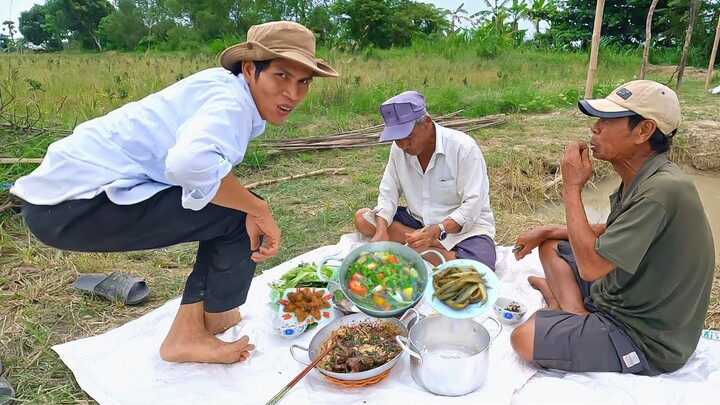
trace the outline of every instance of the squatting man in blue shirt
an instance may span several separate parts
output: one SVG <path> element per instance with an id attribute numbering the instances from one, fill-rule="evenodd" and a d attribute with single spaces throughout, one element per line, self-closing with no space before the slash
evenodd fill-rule
<path id="1" fill-rule="evenodd" d="M 160 350 L 161 359 L 173 362 L 232 363 L 246 360 L 254 348 L 246 335 L 234 342 L 223 342 L 215 336 L 242 320 L 238 307 L 245 303 L 257 262 L 276 256 L 282 236 L 267 203 L 246 189 L 232 172 L 232 167 L 242 161 L 249 141 L 262 133 L 266 122 L 279 126 L 306 96 L 313 77 L 338 77 L 338 72 L 315 56 L 315 37 L 310 30 L 294 22 L 272 22 L 250 27 L 246 42 L 226 49 L 220 56 L 221 67 L 201 71 L 137 102 L 130 103 L 103 116 L 78 125 L 72 135 L 51 145 L 42 164 L 33 172 L 17 181 L 11 191 L 24 201 L 22 209 L 27 225 L 38 239 L 54 248 L 86 252 L 117 252 L 159 248 L 199 240 L 196 263 L 186 282 L 179 310 Z"/>

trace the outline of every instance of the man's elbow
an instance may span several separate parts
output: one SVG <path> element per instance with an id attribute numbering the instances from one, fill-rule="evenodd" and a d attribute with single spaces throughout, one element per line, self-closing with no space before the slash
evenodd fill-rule
<path id="1" fill-rule="evenodd" d="M 586 271 L 578 270 L 579 275 L 581 279 L 588 282 L 592 282 L 596 281 L 602 277 L 601 275 L 596 274 L 591 271 Z"/>
<path id="2" fill-rule="evenodd" d="M 578 262 L 578 273 L 581 279 L 590 282 L 594 282 L 598 280 L 606 275 L 616 267 L 611 264 L 601 262 L 588 265 L 580 265 Z"/>
<path id="3" fill-rule="evenodd" d="M 214 183 L 218 178 L 218 174 L 224 162 L 219 156 L 216 157 L 199 155 L 185 150 L 170 150 L 165 162 L 165 176 L 171 181 L 185 188 L 192 189 L 205 186 L 209 183 Z"/>

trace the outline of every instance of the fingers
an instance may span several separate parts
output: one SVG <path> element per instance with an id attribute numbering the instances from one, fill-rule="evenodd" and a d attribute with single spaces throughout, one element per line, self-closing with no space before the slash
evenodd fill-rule
<path id="1" fill-rule="evenodd" d="M 428 248 L 432 242 L 432 237 L 426 232 L 424 228 L 412 233 L 405 233 L 406 241 L 406 245 L 411 248 L 416 249 Z"/>
<path id="2" fill-rule="evenodd" d="M 267 246 L 262 246 L 258 249 L 252 253 L 251 258 L 253 261 L 258 262 L 266 260 L 276 256 L 279 250 L 279 246 L 273 247 L 272 248 Z"/>
<path id="3" fill-rule="evenodd" d="M 255 251 L 259 248 L 260 242 L 260 234 L 252 234 L 248 233 L 250 237 L 250 247 L 251 251 Z"/>
<path id="4" fill-rule="evenodd" d="M 257 250 L 260 245 L 260 238 L 261 232 L 255 221 L 248 216 L 246 220 L 246 230 L 249 236 L 250 240 L 250 245 L 251 251 Z"/>

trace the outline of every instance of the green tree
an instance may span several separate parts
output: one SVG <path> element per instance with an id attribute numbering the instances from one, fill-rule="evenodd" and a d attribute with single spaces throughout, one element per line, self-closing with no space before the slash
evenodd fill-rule
<path id="1" fill-rule="evenodd" d="M 2 25 L 6 27 L 2 30 L 8 32 L 7 36 L 9 37 L 11 42 L 14 42 L 14 34 L 18 32 L 17 31 L 15 27 L 15 22 L 11 20 L 7 20 L 2 23 Z"/>
<path id="2" fill-rule="evenodd" d="M 517 33 L 519 29 L 519 21 L 527 17 L 528 15 L 528 10 L 527 5 L 524 0 L 512 0 L 512 4 L 507 8 L 507 12 L 510 19 L 511 30 L 513 33 Z"/>
<path id="3" fill-rule="evenodd" d="M 590 44 L 595 8 L 595 3 L 584 0 L 559 0 L 557 9 L 549 15 L 551 27 L 542 37 L 546 43 L 564 47 L 569 46 L 585 48 Z M 623 46 L 640 47 L 645 41 L 645 22 L 652 0 L 627 0 L 622 2 L 606 2 L 604 12 L 602 32 L 604 42 Z M 690 3 L 686 0 L 659 0 L 653 18 L 652 27 L 655 34 L 652 39 L 651 48 L 654 52 L 661 48 L 676 49 L 678 60 L 688 24 Z M 697 19 L 690 52 L 690 61 L 696 64 L 707 59 L 711 49 L 714 36 L 715 22 L 714 18 L 720 10 L 720 2 L 716 0 L 707 0 L 700 3 Z M 693 60 L 695 54 L 703 57 Z"/>
<path id="4" fill-rule="evenodd" d="M 174 26 L 175 24 L 170 13 L 165 4 L 165 0 L 132 0 L 139 14 L 142 18 L 144 26 L 147 28 L 147 37 L 157 36 L 168 30 L 168 27 L 162 32 L 161 28 L 169 23 Z"/>
<path id="5" fill-rule="evenodd" d="M 414 36 L 425 36 L 435 33 L 442 33 L 451 25 L 444 17 L 442 11 L 431 5 L 423 3 L 416 3 L 409 0 L 339 0 L 334 5 L 333 9 L 339 21 L 346 39 L 353 40 L 364 46 L 371 45 L 381 48 L 388 48 L 392 46 L 408 46 Z"/>
<path id="6" fill-rule="evenodd" d="M 97 34 L 98 27 L 101 20 L 115 10 L 113 6 L 106 0 L 48 0 L 46 4 L 47 10 L 54 18 L 50 19 L 46 14 L 50 24 L 55 24 L 60 31 L 69 32 L 71 36 L 80 42 L 83 48 L 88 49 L 96 48 L 102 50 L 101 43 Z"/>
<path id="7" fill-rule="evenodd" d="M 468 24 L 471 26 L 476 26 L 477 24 L 476 18 L 482 13 L 478 12 L 468 16 L 468 12 L 463 8 L 465 3 L 462 3 L 454 10 L 447 9 L 443 11 L 444 16 L 450 20 L 450 32 L 459 32 L 461 24 Z"/>
<path id="8" fill-rule="evenodd" d="M 101 20 L 98 29 L 98 35 L 107 48 L 113 49 L 133 50 L 146 35 L 148 30 L 144 22 L 143 16 L 133 0 L 119 0 L 117 4 L 118 8 L 116 12 L 112 13 Z"/>
<path id="9" fill-rule="evenodd" d="M 225 34 L 234 32 L 235 28 L 231 19 L 231 12 L 238 3 L 234 0 L 166 0 L 165 4 L 170 11 L 177 18 L 188 20 L 193 31 L 204 40 L 220 38 Z M 187 33 L 183 33 L 179 38 L 187 38 Z M 239 2 L 240 5 L 247 4 L 246 2 Z"/>
<path id="10" fill-rule="evenodd" d="M 550 14 L 551 14 L 555 11 L 553 0 L 533 0 L 529 7 L 527 11 L 527 15 L 533 22 L 535 30 L 536 35 L 540 33 L 540 25 L 541 21 L 547 20 Z"/>
<path id="11" fill-rule="evenodd" d="M 337 38 L 339 31 L 338 25 L 331 13 L 331 6 L 327 5 L 318 5 L 310 11 L 306 21 L 304 23 L 308 28 L 316 34 L 318 43 L 321 44 L 325 44 L 330 43 L 333 39 Z"/>
<path id="12" fill-rule="evenodd" d="M 48 11 L 45 5 L 35 5 L 29 10 L 21 13 L 19 17 L 19 30 L 25 39 L 34 45 L 41 46 L 50 51 L 62 49 L 62 45 L 60 31 L 58 27 L 50 22 L 48 18 Z"/>
<path id="13" fill-rule="evenodd" d="M 504 33 L 505 20 L 507 19 L 509 12 L 507 5 L 510 0 L 483 0 L 484 5 L 489 9 L 480 12 L 479 14 L 494 24 L 495 28 L 498 33 Z"/>

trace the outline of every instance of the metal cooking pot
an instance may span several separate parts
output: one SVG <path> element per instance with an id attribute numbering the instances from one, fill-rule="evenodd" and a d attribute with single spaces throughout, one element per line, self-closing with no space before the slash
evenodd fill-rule
<path id="1" fill-rule="evenodd" d="M 336 256 L 327 257 L 323 259 L 318 263 L 317 272 L 319 278 L 332 284 L 337 284 L 340 289 L 346 298 L 352 302 L 359 310 L 374 317 L 382 318 L 393 317 L 405 313 L 407 309 L 415 306 L 422 297 L 427 286 L 429 277 L 427 267 L 421 256 L 430 253 L 437 255 L 443 264 L 445 262 L 444 257 L 438 252 L 434 250 L 428 250 L 419 254 L 411 248 L 396 242 L 388 241 L 382 242 L 373 242 L 362 245 L 353 250 L 344 258 Z M 359 256 L 366 252 L 390 252 L 393 254 L 398 255 L 412 262 L 414 268 L 418 271 L 420 278 L 420 283 L 414 300 L 408 304 L 390 311 L 383 311 L 369 308 L 363 303 L 352 298 L 354 294 L 350 294 L 346 281 L 347 273 L 349 266 L 359 258 Z M 336 275 L 330 280 L 322 274 L 321 269 L 329 260 L 342 261 Z M 330 286 L 330 290 L 333 290 L 333 286 Z"/>
<path id="2" fill-rule="evenodd" d="M 293 358 L 300 363 L 307 365 L 311 363 L 322 351 L 322 346 L 325 341 L 330 338 L 331 334 L 342 326 L 349 325 L 357 322 L 366 321 L 389 322 L 396 326 L 401 333 L 403 338 L 407 337 L 408 331 L 406 325 L 402 322 L 407 318 L 404 316 L 399 320 L 394 318 L 380 319 L 374 318 L 362 313 L 358 313 L 335 319 L 318 331 L 311 341 L 309 347 L 304 347 L 294 344 L 290 346 L 290 351 Z M 357 381 L 375 377 L 392 368 L 404 352 L 400 351 L 396 357 L 388 362 L 379 367 L 361 372 L 355 373 L 339 373 L 326 370 L 316 366 L 315 368 L 322 373 L 339 380 L 350 381 Z M 296 355 L 295 349 L 302 350 L 308 352 L 309 361 L 303 360 Z"/>
<path id="3" fill-rule="evenodd" d="M 436 395 L 457 396 L 469 394 L 481 386 L 487 377 L 490 343 L 501 333 L 502 327 L 498 321 L 493 318 L 486 318 L 497 326 L 497 331 L 491 336 L 485 327 L 471 319 L 457 319 L 441 316 L 426 317 L 416 322 L 410 329 L 408 337 L 397 336 L 396 339 L 402 348 L 410 354 L 411 373 L 415 381 L 426 390 Z"/>

